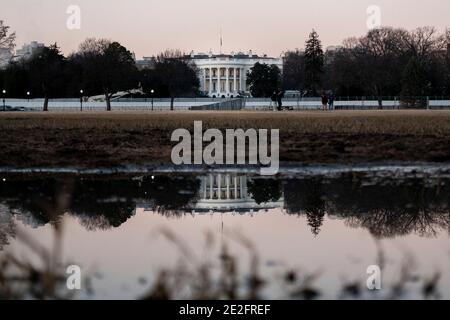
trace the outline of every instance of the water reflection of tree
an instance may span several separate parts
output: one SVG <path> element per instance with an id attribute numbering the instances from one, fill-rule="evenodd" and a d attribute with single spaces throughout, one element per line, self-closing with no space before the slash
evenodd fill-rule
<path id="1" fill-rule="evenodd" d="M 258 205 L 263 203 L 274 202 L 278 201 L 282 197 L 281 188 L 281 184 L 280 180 L 274 179 L 253 179 L 248 182 L 248 193 Z"/>
<path id="2" fill-rule="evenodd" d="M 320 179 L 310 179 L 308 180 L 288 180 L 285 184 L 285 200 L 287 212 L 290 214 L 306 214 L 308 224 L 311 228 L 312 233 L 316 236 L 319 234 L 323 223 L 326 212 L 326 203 L 324 199 L 325 190 L 324 189 Z"/>
<path id="3" fill-rule="evenodd" d="M 9 244 L 9 239 L 15 235 L 15 226 L 13 221 L 12 216 L 9 212 L 9 208 L 6 207 L 2 205 L 0 205 L 0 251 L 2 251 L 5 246 Z"/>
<path id="4" fill-rule="evenodd" d="M 413 179 L 403 180 L 370 178 L 357 175 L 346 175 L 333 179 L 312 178 L 279 180 L 275 179 L 253 179 L 249 184 L 249 193 L 257 203 L 276 201 L 284 194 L 286 211 L 290 214 L 305 215 L 313 234 L 319 234 L 326 214 L 344 220 L 350 226 L 366 228 L 377 237 L 390 237 L 412 233 L 429 236 L 435 235 L 438 231 L 444 228 L 450 231 L 450 222 L 449 201 L 450 188 L 447 180 L 435 180 Z M 43 177 L 8 179 L 7 183 L 0 184 L 0 202 L 21 220 L 34 226 L 55 223 L 66 213 L 76 216 L 87 229 L 105 229 L 119 227 L 135 214 L 136 204 L 145 202 L 153 210 L 167 216 L 179 215 L 188 212 L 197 199 L 199 182 L 194 176 L 163 176 L 134 178 L 124 177 L 98 178 L 99 177 L 81 178 L 76 177 L 64 178 Z"/>
<path id="5" fill-rule="evenodd" d="M 153 179 L 150 183 L 145 184 L 145 189 L 147 193 L 152 200 L 153 210 L 157 211 L 162 214 L 168 216 L 178 215 L 188 208 L 193 203 L 198 199 L 198 191 L 200 187 L 200 181 L 192 177 L 180 177 L 158 176 Z"/>
<path id="6" fill-rule="evenodd" d="M 355 227 L 362 227 L 367 229 L 375 236 L 380 238 L 393 237 L 403 235 L 407 235 L 411 233 L 415 233 L 422 236 L 436 236 L 439 230 L 444 229 L 449 226 L 450 221 L 448 213 L 444 212 L 433 212 L 426 210 L 418 212 L 396 211 L 388 211 L 382 209 L 358 216 L 350 216 L 346 219 L 349 225 Z"/>
<path id="7" fill-rule="evenodd" d="M 26 223 L 36 226 L 44 225 L 50 223 L 55 223 L 66 213 L 76 216 L 85 227 L 92 230 L 114 228 L 118 227 L 135 214 L 137 202 L 147 202 L 152 204 L 153 209 L 164 214 L 180 209 L 195 200 L 199 182 L 195 178 L 173 177 L 165 176 L 156 178 L 146 177 L 134 179 L 128 177 L 120 178 L 55 178 L 49 177 L 9 179 L 7 184 L 0 184 L 0 203 L 4 203 L 9 210 L 15 214 Z"/>
<path id="8" fill-rule="evenodd" d="M 425 236 L 431 236 L 436 234 L 438 230 L 449 229 L 450 224 L 449 201 L 449 187 L 446 181 L 435 181 L 431 183 L 420 179 L 411 179 L 400 181 L 385 179 L 380 180 L 352 175 L 348 175 L 337 179 L 314 179 L 288 180 L 284 185 L 285 206 L 289 214 L 306 214 L 313 233 L 317 235 L 326 212 L 331 212 L 332 216 L 343 219 L 351 226 L 367 228 L 371 233 L 378 237 L 391 237 L 413 233 Z"/>

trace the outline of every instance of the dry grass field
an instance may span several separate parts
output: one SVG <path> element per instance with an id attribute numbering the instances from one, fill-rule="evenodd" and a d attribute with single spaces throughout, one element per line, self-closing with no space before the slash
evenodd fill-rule
<path id="1" fill-rule="evenodd" d="M 325 112 L 316 111 L 306 112 L 211 112 L 105 113 L 0 113 L 0 167 L 63 167 L 72 166 L 92 168 L 128 164 L 142 164 L 160 162 L 170 162 L 170 155 L 173 144 L 170 140 L 171 134 L 176 128 L 186 128 L 192 132 L 194 120 L 202 120 L 204 128 L 235 129 L 239 128 L 272 129 L 280 129 L 280 161 L 312 163 L 346 163 L 380 161 L 413 161 L 446 162 L 450 161 L 450 111 L 424 111 L 347 111 Z"/>

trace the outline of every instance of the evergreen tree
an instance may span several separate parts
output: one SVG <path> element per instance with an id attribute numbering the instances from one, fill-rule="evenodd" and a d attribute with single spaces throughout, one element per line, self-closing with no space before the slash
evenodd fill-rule
<path id="1" fill-rule="evenodd" d="M 281 81 L 281 72 L 279 68 L 275 65 L 271 65 L 263 64 L 257 62 L 254 66 L 249 73 L 247 77 L 247 84 L 249 85 L 251 94 L 254 97 L 269 97 L 280 87 Z"/>
<path id="2" fill-rule="evenodd" d="M 306 89 L 311 91 L 315 95 L 316 95 L 321 84 L 321 77 L 323 73 L 324 63 L 324 53 L 322 49 L 322 45 L 317 32 L 314 30 L 310 33 L 309 38 L 306 42 L 305 55 L 304 54 L 305 74 L 305 83 Z"/>
<path id="3" fill-rule="evenodd" d="M 323 226 L 325 214 L 325 211 L 321 210 L 318 207 L 317 209 L 313 209 L 313 211 L 307 211 L 306 213 L 308 226 L 311 227 L 311 231 L 316 238 L 319 234 L 320 234 L 322 226 Z"/>

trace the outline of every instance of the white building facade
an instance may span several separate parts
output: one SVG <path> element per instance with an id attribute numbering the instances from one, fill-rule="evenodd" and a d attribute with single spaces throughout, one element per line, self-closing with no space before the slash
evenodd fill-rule
<path id="1" fill-rule="evenodd" d="M 200 90 L 209 97 L 218 98 L 232 98 L 249 94 L 249 89 L 247 85 L 247 74 L 258 61 L 261 64 L 276 65 L 282 72 L 283 68 L 283 62 L 282 58 L 272 58 L 265 55 L 263 56 L 254 55 L 251 51 L 247 54 L 241 53 L 233 54 L 197 54 L 191 53 L 190 58 L 197 68 L 199 73 L 200 86 Z"/>
<path id="2" fill-rule="evenodd" d="M 16 60 L 20 59 L 24 59 L 26 60 L 31 58 L 35 52 L 36 52 L 44 47 L 45 45 L 36 41 L 32 41 L 32 42 L 23 45 L 22 48 L 17 50 L 15 58 Z"/>

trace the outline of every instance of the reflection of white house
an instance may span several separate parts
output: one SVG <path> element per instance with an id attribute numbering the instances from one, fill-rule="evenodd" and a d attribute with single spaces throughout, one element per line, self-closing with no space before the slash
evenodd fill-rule
<path id="1" fill-rule="evenodd" d="M 201 91 L 211 97 L 223 97 L 230 98 L 249 93 L 249 89 L 246 83 L 247 79 L 247 74 L 254 65 L 258 62 L 262 64 L 275 65 L 279 67 L 282 72 L 283 62 L 281 58 L 274 58 L 264 55 L 262 56 L 254 55 L 251 50 L 248 54 L 241 53 L 233 54 L 203 54 L 201 53 L 197 54 L 191 53 L 190 58 L 198 69 L 201 88 Z"/>
<path id="2" fill-rule="evenodd" d="M 193 213 L 197 214 L 213 212 L 238 212 L 242 213 L 249 212 L 254 212 L 276 208 L 283 208 L 284 200 L 280 199 L 276 202 L 272 202 L 261 204 L 257 204 L 248 193 L 247 185 L 248 179 L 246 176 L 233 174 L 209 174 L 211 175 L 201 177 L 201 186 L 199 192 L 199 198 L 193 209 Z"/>

